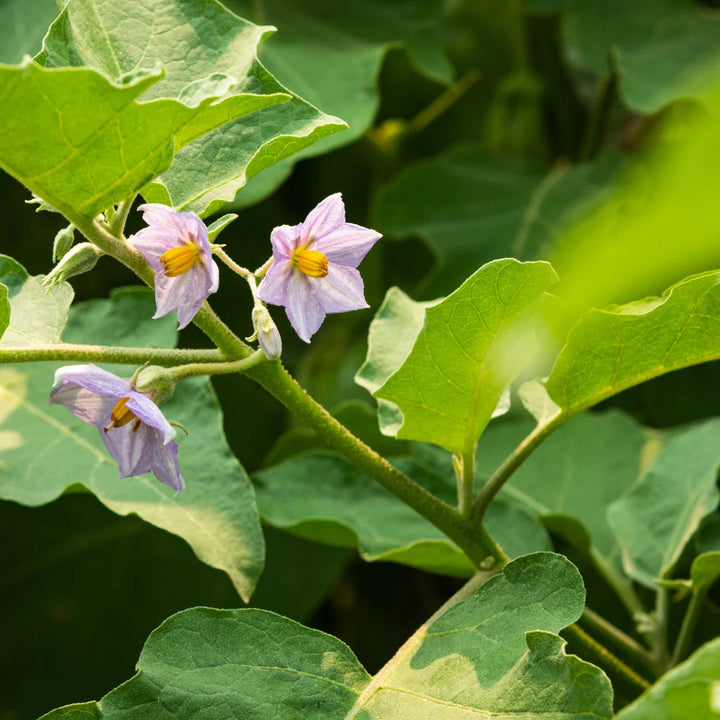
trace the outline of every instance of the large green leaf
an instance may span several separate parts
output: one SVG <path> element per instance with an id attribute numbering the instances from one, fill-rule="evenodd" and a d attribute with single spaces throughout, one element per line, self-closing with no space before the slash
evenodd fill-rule
<path id="1" fill-rule="evenodd" d="M 118 480 L 118 470 L 104 446 L 95 428 L 77 419 L 60 406 L 47 406 L 56 364 L 33 363 L 16 366 L 0 366 L 0 384 L 3 460 L 0 466 L 0 497 L 27 505 L 48 503 L 76 484 L 90 489 L 105 505 L 118 514 L 135 513 L 155 525 L 183 537 L 203 561 L 228 573 L 242 597 L 248 599 L 262 570 L 264 547 L 251 485 L 243 469 L 231 453 L 224 438 L 220 407 L 207 378 L 184 382 L 178 386 L 174 398 L 162 407 L 167 416 L 186 425 L 189 437 L 179 436 L 179 462 L 188 487 L 177 496 L 151 476 Z M 174 343 L 175 333 L 173 319 L 151 320 L 155 304 L 151 292 L 117 292 L 110 301 L 96 301 L 74 308 L 65 339 L 73 342 L 103 341 L 121 344 L 131 341 L 137 344 Z M 119 374 L 128 375 L 128 368 L 110 368 Z"/>
<path id="2" fill-rule="evenodd" d="M 409 355 L 402 365 L 375 393 L 376 397 L 395 403 L 403 414 L 403 423 L 397 432 L 397 437 L 431 442 L 457 453 L 469 452 L 492 416 L 504 391 L 530 361 L 536 342 L 531 325 L 541 298 L 557 278 L 550 265 L 544 262 L 522 263 L 510 258 L 489 263 L 478 270 L 457 290 L 440 303 L 426 310 L 424 324 Z"/>
<path id="3" fill-rule="evenodd" d="M 44 36 L 49 26 L 57 16 L 59 11 L 55 0 L 4 0 L 0 6 L 0 63 L 6 63 L 11 64 L 20 62 L 24 54 L 34 54 L 39 50 Z"/>
<path id="4" fill-rule="evenodd" d="M 408 720 L 457 720 L 481 716 L 599 720 L 612 716 L 612 691 L 607 677 L 597 668 L 563 652 L 563 641 L 555 634 L 578 618 L 585 602 L 581 575 L 565 558 L 547 552 L 517 559 L 468 598 L 462 600 L 417 633 L 374 679 L 370 678 L 347 647 L 337 639 L 264 611 L 196 608 L 174 615 L 150 635 L 141 655 L 136 676 L 105 696 L 98 705 L 68 706 L 44 716 L 44 720 L 79 719 L 81 710 L 93 717 L 115 720 L 141 711 L 143 718 L 183 720 L 201 715 L 208 720 L 239 718 L 250 720 Z"/>
<path id="5" fill-rule="evenodd" d="M 542 11 L 561 9 L 563 33 L 573 59 L 602 76 L 607 76 L 614 71 L 618 73 L 622 98 L 628 107 L 639 112 L 652 113 L 676 99 L 703 96 L 709 80 L 717 80 L 720 63 L 717 40 L 720 29 L 720 14 L 691 0 L 635 0 L 630 3 L 620 0 L 606 0 L 601 4 L 576 0 L 546 0 L 541 5 L 535 0 L 525 0 L 532 9 Z"/>
<path id="6" fill-rule="evenodd" d="M 641 480 L 609 508 L 608 519 L 622 550 L 623 564 L 628 575 L 647 586 L 654 587 L 658 578 L 666 577 L 703 518 L 716 508 L 719 496 L 716 484 L 720 455 L 717 439 L 720 432 L 720 420 L 712 419 L 675 435 L 666 442 Z"/>
<path id="7" fill-rule="evenodd" d="M 676 369 L 720 358 L 720 272 L 714 271 L 688 278 L 671 287 L 661 298 L 654 298 L 602 310 L 592 309 L 584 314 L 570 332 L 566 342 L 545 385 L 549 397 L 563 417 L 570 417 L 627 388 Z"/>
<path id="8" fill-rule="evenodd" d="M 59 283 L 48 290 L 42 286 L 42 276 L 30 277 L 22 266 L 10 257 L 0 255 L 0 348 L 4 349 L 58 342 L 66 323 L 70 306 L 74 295 L 72 288 L 67 282 Z"/>
<path id="9" fill-rule="evenodd" d="M 382 304 L 371 323 L 369 329 L 367 358 L 355 376 L 356 382 L 374 394 L 402 365 L 410 353 L 425 320 L 425 310 L 434 303 L 415 302 L 399 288 L 393 287 L 388 290 Z M 382 433 L 395 436 L 402 422 L 402 415 L 395 404 L 383 399 L 378 399 L 378 420 Z"/>
<path id="10" fill-rule="evenodd" d="M 160 177 L 142 191 L 147 200 L 164 202 L 205 215 L 217 210 L 241 188 L 250 177 L 288 155 L 345 126 L 343 122 L 322 113 L 297 96 L 287 92 L 257 60 L 256 49 L 263 38 L 272 32 L 272 28 L 256 26 L 235 16 L 214 0 L 132 0 L 120 4 L 111 0 L 71 0 L 46 39 L 41 61 L 54 66 L 85 66 L 100 70 L 115 79 L 161 64 L 166 70 L 165 78 L 146 93 L 147 98 L 173 98 L 198 107 L 194 113 L 177 132 L 175 162 Z M 268 109 L 281 101 L 282 108 Z M 254 113 L 264 107 L 266 112 Z M 222 125 L 222 130 L 210 131 Z"/>
<path id="11" fill-rule="evenodd" d="M 390 237 L 418 236 L 427 242 L 436 257 L 435 271 L 423 282 L 422 290 L 425 297 L 447 294 L 461 283 L 472 269 L 496 258 L 510 256 L 522 259 L 548 259 L 553 242 L 580 212 L 599 197 L 617 171 L 620 160 L 618 154 L 608 153 L 593 163 L 574 166 L 559 166 L 549 171 L 539 163 L 491 157 L 483 147 L 475 145 L 459 145 L 440 155 L 409 166 L 378 193 L 374 211 L 374 225 Z"/>
<path id="12" fill-rule="evenodd" d="M 255 477 L 258 509 L 266 522 L 307 538 L 329 544 L 357 548 L 364 559 L 392 561 L 447 575 L 470 576 L 474 569 L 467 557 L 434 526 L 367 476 L 357 470 L 341 457 L 328 453 L 315 452 L 301 455 L 259 473 Z M 550 548 L 549 539 L 532 515 L 500 501 L 491 507 L 487 519 L 489 530 L 511 557 Z M 393 463 L 426 489 L 447 502 L 454 502 L 456 492 L 454 482 L 430 470 L 411 458 L 394 458 Z"/>
<path id="13" fill-rule="evenodd" d="M 720 639 L 716 639 L 697 650 L 689 659 L 660 678 L 656 684 L 633 703 L 625 708 L 616 716 L 616 720 L 716 720 L 720 714 Z"/>

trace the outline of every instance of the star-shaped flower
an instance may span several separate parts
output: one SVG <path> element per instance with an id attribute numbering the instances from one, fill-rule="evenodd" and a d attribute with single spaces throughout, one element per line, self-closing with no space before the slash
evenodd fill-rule
<path id="1" fill-rule="evenodd" d="M 337 193 L 325 199 L 311 211 L 304 222 L 294 226 L 281 226 L 274 229 L 271 236 L 274 262 L 258 287 L 258 295 L 264 302 L 284 306 L 291 324 L 301 339 L 307 342 L 319 328 L 327 313 L 338 313 L 368 307 L 364 297 L 363 282 L 357 267 L 381 235 L 371 229 L 345 222 L 345 209 L 341 194 Z"/>
<path id="2" fill-rule="evenodd" d="M 155 272 L 156 319 L 176 310 L 180 329 L 189 324 L 207 297 L 218 289 L 219 277 L 218 267 L 212 257 L 207 228 L 198 216 L 189 212 L 177 212 L 168 206 L 150 203 L 139 206 L 148 227 L 141 230 L 129 238 L 128 242 L 138 250 Z"/>
<path id="3" fill-rule="evenodd" d="M 50 395 L 50 403 L 63 405 L 80 419 L 97 427 L 108 450 L 118 465 L 121 478 L 152 472 L 158 480 L 179 492 L 184 488 L 184 482 L 180 472 L 177 457 L 178 447 L 174 440 L 176 432 L 149 396 L 134 389 L 128 381 L 91 364 L 62 367 L 56 371 L 53 391 Z"/>

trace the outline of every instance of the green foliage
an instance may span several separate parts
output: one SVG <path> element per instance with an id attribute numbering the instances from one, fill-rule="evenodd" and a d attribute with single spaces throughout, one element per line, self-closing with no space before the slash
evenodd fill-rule
<path id="1" fill-rule="evenodd" d="M 708 272 L 685 280 L 673 286 L 660 298 L 652 298 L 602 310 L 591 310 L 584 314 L 572 329 L 545 385 L 548 395 L 565 416 L 571 416 L 629 387 L 674 370 L 720 357 L 720 340 L 717 331 L 717 319 L 720 315 L 720 272 Z"/>
<path id="2" fill-rule="evenodd" d="M 391 237 L 420 236 L 430 247 L 436 260 L 434 272 L 422 282 L 423 296 L 446 294 L 467 278 L 470 270 L 496 258 L 510 256 L 520 259 L 549 259 L 555 240 L 583 210 L 606 191 L 608 183 L 616 174 L 620 160 L 619 154 L 610 152 L 594 162 L 575 166 L 561 165 L 549 171 L 538 162 L 494 157 L 481 145 L 459 145 L 440 155 L 409 166 L 377 194 L 374 214 L 378 228 Z"/>
<path id="3" fill-rule="evenodd" d="M 534 11 L 561 10 L 564 37 L 574 55 L 585 66 L 603 77 L 615 72 L 619 75 L 622 98 L 627 107 L 639 112 L 654 113 L 672 101 L 689 97 L 703 97 L 708 85 L 708 73 L 716 79 L 719 68 L 717 58 L 718 17 L 698 3 L 681 0 L 639 0 L 629 3 L 619 0 L 609 0 L 600 5 L 579 0 L 524 0 L 526 7 Z"/>
<path id="4" fill-rule="evenodd" d="M 717 443 L 720 421 L 715 419 L 675 434 L 668 439 L 647 471 L 631 489 L 610 508 L 608 519 L 622 550 L 623 564 L 628 575 L 644 585 L 652 587 L 658 578 L 668 577 L 688 541 L 697 529 L 701 520 L 715 509 L 720 496 L 716 487 L 716 481 L 720 457 Z"/>
<path id="5" fill-rule="evenodd" d="M 104 697 L 96 709 L 86 704 L 59 709 L 45 716 L 44 720 L 75 719 L 80 710 L 111 720 L 143 707 L 144 717 L 190 718 L 201 711 L 206 718 L 251 717 L 255 720 L 295 718 L 404 720 L 409 717 L 441 720 L 475 716 L 479 713 L 521 715 L 529 719 L 556 713 L 558 717 L 598 719 L 612 716 L 612 692 L 604 673 L 577 658 L 566 656 L 557 633 L 580 615 L 585 598 L 581 576 L 568 560 L 548 552 L 517 559 L 470 596 L 454 605 L 414 636 L 375 678 L 370 678 L 348 648 L 337 639 L 264 611 L 192 609 L 173 616 L 151 634 L 141 655 L 136 676 Z"/>
<path id="6" fill-rule="evenodd" d="M 472 574 L 473 566 L 459 548 L 429 522 L 342 458 L 328 453 L 306 453 L 258 473 L 255 479 L 258 507 L 264 521 L 303 537 L 333 545 L 357 548 L 364 559 L 370 561 L 392 561 L 443 574 L 468 577 Z M 488 524 L 493 534 L 511 557 L 549 548 L 549 540 L 532 515 L 506 503 L 499 503 L 490 510 Z M 416 460 L 408 457 L 393 459 L 393 463 L 415 481 L 441 499 L 452 502 L 455 489 L 453 480 L 437 473 Z"/>
<path id="7" fill-rule="evenodd" d="M 33 54 L 39 50 L 44 36 L 48 27 L 58 15 L 58 6 L 55 0 L 5 0 L 0 6 L 0 63 L 14 64 L 19 63 L 25 54 Z"/>
<path id="8" fill-rule="evenodd" d="M 403 415 L 403 423 L 397 433 L 398 437 L 431 442 L 457 453 L 470 451 L 492 416 L 505 389 L 527 365 L 536 346 L 536 340 L 530 328 L 540 302 L 546 290 L 556 282 L 555 273 L 547 263 L 520 263 L 514 260 L 498 260 L 483 266 L 457 290 L 442 302 L 426 310 L 424 324 L 409 355 L 402 365 L 374 395 L 398 406 Z"/>
<path id="9" fill-rule="evenodd" d="M 0 473 L 0 497 L 27 505 L 37 505 L 49 502 L 77 484 L 92 491 L 108 508 L 121 515 L 135 513 L 147 521 L 184 538 L 203 561 L 228 573 L 242 597 L 250 596 L 262 570 L 264 547 L 249 479 L 225 443 L 219 405 L 207 378 L 184 382 L 164 410 L 169 417 L 187 426 L 190 435 L 179 439 L 179 457 L 188 488 L 175 498 L 151 476 L 118 480 L 117 469 L 101 441 L 95 427 L 68 417 L 65 408 L 47 405 L 55 366 L 41 363 L 0 367 L 0 394 L 2 398 L 3 464 Z M 175 342 L 174 320 L 151 321 L 154 302 L 149 292 L 116 293 L 111 300 L 79 305 L 73 310 L 65 340 L 80 342 L 89 340 L 118 345 L 129 343 L 141 346 L 161 340 Z M 25 285 L 15 297 L 21 298 Z"/>
<path id="10" fill-rule="evenodd" d="M 0 348 L 9 348 L 58 342 L 68 317 L 69 310 L 74 294 L 70 284 L 60 283 L 49 289 L 42 287 L 42 276 L 30 277 L 22 266 L 11 258 L 6 256 L 0 256 L 0 281 L 3 287 L 0 314 Z"/>
<path id="11" fill-rule="evenodd" d="M 616 720 L 683 720 L 688 717 L 697 720 L 715 720 L 720 710 L 718 699 L 718 667 L 720 667 L 720 638 L 701 647 L 689 659 L 666 674 L 646 693 L 618 714 Z"/>

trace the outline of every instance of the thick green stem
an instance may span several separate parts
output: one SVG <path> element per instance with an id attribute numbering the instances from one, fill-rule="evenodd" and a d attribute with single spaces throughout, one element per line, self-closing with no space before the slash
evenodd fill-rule
<path id="1" fill-rule="evenodd" d="M 34 346 L 0 349 L 0 364 L 24 362 L 55 361 L 97 362 L 118 364 L 141 365 L 148 362 L 155 365 L 168 367 L 186 363 L 218 363 L 226 358 L 219 350 L 191 349 L 139 348 L 85 345 L 61 343 Z"/>
<path id="2" fill-rule="evenodd" d="M 518 446 L 488 480 L 478 493 L 473 503 L 470 517 L 472 524 L 479 525 L 483 520 L 488 507 L 501 488 L 518 468 L 532 453 L 563 421 L 557 419 L 545 424 L 539 424 Z"/>
<path id="3" fill-rule="evenodd" d="M 705 592 L 700 592 L 694 591 L 692 595 L 684 616 L 677 641 L 670 662 L 670 666 L 673 667 L 683 660 L 689 653 L 695 628 L 696 627 Z"/>
<path id="4" fill-rule="evenodd" d="M 251 370 L 248 374 L 275 397 L 297 417 L 308 425 L 327 443 L 342 454 L 356 467 L 366 473 L 440 529 L 460 547 L 477 566 L 485 564 L 489 556 L 501 564 L 504 560 L 504 554 L 499 553 L 496 545 L 487 543 L 487 534 L 469 525 L 455 509 L 440 500 L 413 481 L 355 436 L 324 409 L 295 381 L 279 363 L 266 363 Z"/>
<path id="5" fill-rule="evenodd" d="M 220 374 L 245 373 L 252 368 L 264 362 L 268 362 L 267 358 L 262 350 L 257 350 L 249 356 L 238 360 L 210 363 L 205 362 L 175 366 L 169 372 L 174 381 L 180 381 L 195 376 L 203 376 Z"/>
<path id="6" fill-rule="evenodd" d="M 652 653 L 657 668 L 662 672 L 666 670 L 669 666 L 670 660 L 667 642 L 668 621 L 669 609 L 669 593 L 667 589 L 663 587 L 658 587 L 656 598 L 654 643 Z"/>
<path id="7" fill-rule="evenodd" d="M 127 219 L 128 216 L 136 196 L 137 195 L 132 196 L 132 197 L 120 202 L 117 206 L 114 214 L 108 225 L 108 228 L 111 235 L 118 237 L 122 237 Z"/>
<path id="8" fill-rule="evenodd" d="M 467 450 L 460 456 L 454 456 L 453 461 L 456 471 L 456 475 L 458 486 L 458 507 L 460 514 L 464 517 L 469 519 L 472 509 L 472 505 L 474 494 L 474 481 L 475 461 L 476 443 L 473 443 L 471 448 Z"/>
<path id="9" fill-rule="evenodd" d="M 634 659 L 642 664 L 649 669 L 654 669 L 653 659 L 647 649 L 643 647 L 640 643 L 600 615 L 589 608 L 585 607 L 581 620 L 588 628 L 598 634 L 603 636 Z"/>
<path id="10" fill-rule="evenodd" d="M 563 634 L 571 641 L 582 647 L 585 652 L 585 658 L 593 661 L 608 671 L 608 673 L 623 680 L 630 686 L 637 690 L 644 691 L 651 687 L 651 683 L 623 662 L 583 630 L 576 623 L 563 630 Z"/>

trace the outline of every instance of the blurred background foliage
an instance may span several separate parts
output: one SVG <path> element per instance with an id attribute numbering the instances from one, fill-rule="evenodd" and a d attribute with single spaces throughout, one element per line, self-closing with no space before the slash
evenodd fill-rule
<path id="1" fill-rule="evenodd" d="M 349 4 L 323 0 L 227 0 L 228 7 L 252 21 L 277 25 L 260 56 L 281 82 L 325 111 L 342 117 L 350 127 L 256 177 L 235 199 L 240 218 L 222 235 L 232 257 L 252 268 L 266 260 L 273 226 L 297 223 L 323 197 L 341 190 L 350 221 L 376 228 L 386 236 L 362 265 L 370 310 L 329 317 L 309 347 L 296 338 L 282 312 L 274 311 L 284 339 L 284 362 L 306 388 L 329 409 L 349 399 L 367 403 L 370 397 L 352 380 L 365 355 L 368 324 L 388 288 L 395 285 L 419 300 L 446 295 L 485 261 L 504 256 L 553 259 L 575 310 L 657 294 L 688 273 L 720 266 L 718 104 L 707 99 L 708 81 L 720 61 L 720 14 L 711 0 L 609 0 L 601 5 L 577 0 L 362 0 Z M 136 519 L 113 516 L 89 495 L 71 495 L 38 510 L 0 502 L 0 609 L 0 720 L 25 720 L 65 702 L 96 698 L 129 676 L 146 635 L 173 611 L 194 605 L 230 607 L 242 604 L 224 575 L 198 562 L 183 542 Z M 252 604 L 289 615 L 345 640 L 373 673 L 457 585 L 458 581 L 395 565 L 363 563 L 349 550 L 322 546 L 267 527 L 267 569 Z M 308 440 L 276 402 L 242 377 L 216 378 L 229 443 L 250 474 L 281 459 Z M 649 427 L 669 427 L 714 415 L 720 405 L 720 367 L 714 363 L 671 374 L 626 392 L 611 401 Z M 18 259 L 33 274 L 49 272 L 58 216 L 34 212 L 22 187 L 6 175 L 0 177 L 0 251 Z M 58 11 L 53 0 L 2 0 L 0 7 L 0 61 L 12 63 L 39 50 L 45 29 Z M 250 301 L 242 284 L 226 272 L 213 304 L 236 333 L 250 335 Z M 112 287 L 134 283 L 131 274 L 105 258 L 91 274 L 73 280 L 77 300 L 106 296 Z M 597 610 L 613 606 L 613 597 L 582 556 L 554 538 L 583 570 Z M 180 337 L 185 347 L 207 344 L 199 331 L 189 327 Z"/>

